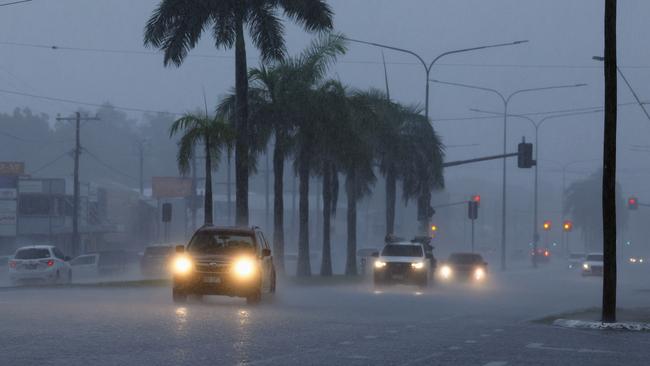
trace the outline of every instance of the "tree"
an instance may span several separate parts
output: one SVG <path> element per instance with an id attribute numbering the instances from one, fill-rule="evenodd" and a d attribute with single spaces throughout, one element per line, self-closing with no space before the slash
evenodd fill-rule
<path id="1" fill-rule="evenodd" d="M 603 246 L 603 235 L 602 228 L 604 224 L 603 218 L 601 213 L 602 209 L 602 202 L 596 198 L 602 195 L 602 181 L 603 171 L 599 170 L 583 180 L 576 181 L 570 185 L 565 193 L 565 202 L 564 213 L 573 218 L 575 228 L 580 230 L 583 236 L 585 243 L 585 250 L 595 252 L 599 252 Z M 616 207 L 620 212 L 617 216 L 618 221 L 616 225 L 620 227 L 626 225 L 628 217 L 628 211 L 624 209 L 626 202 L 623 196 L 620 185 L 616 183 L 615 197 Z"/>
<path id="2" fill-rule="evenodd" d="M 204 199 L 205 225 L 209 225 L 213 224 L 212 193 L 212 169 L 217 167 L 223 148 L 231 149 L 234 138 L 234 132 L 232 128 L 220 118 L 191 114 L 187 114 L 182 117 L 173 123 L 170 129 L 170 137 L 181 133 L 182 135 L 178 143 L 177 161 L 180 173 L 185 175 L 189 172 L 192 158 L 195 151 L 195 146 L 200 143 L 204 143 L 205 163 L 205 190 Z"/>
<path id="3" fill-rule="evenodd" d="M 605 101 L 603 155 L 602 200 L 604 270 L 603 275 L 602 322 L 616 322 L 616 284 L 617 278 L 616 255 L 616 202 L 615 198 L 616 176 L 616 149 L 617 127 L 617 57 L 616 32 L 617 4 L 616 0 L 605 0 L 604 39 L 605 48 L 604 57 Z"/>
<path id="4" fill-rule="evenodd" d="M 236 101 L 237 106 L 236 141 L 235 159 L 236 163 L 236 220 L 238 225 L 248 226 L 248 217 L 249 140 L 251 135 L 248 124 L 248 85 L 245 36 L 244 28 L 246 27 L 254 45 L 260 52 L 263 60 L 280 60 L 285 56 L 284 28 L 278 13 L 281 9 L 286 17 L 300 24 L 308 31 L 319 31 L 332 29 L 332 10 L 323 0 L 239 0 L 162 0 L 149 19 L 145 28 L 144 42 L 146 46 L 151 46 L 163 50 L 165 66 L 171 63 L 177 66 L 183 63 L 189 51 L 195 47 L 204 31 L 210 30 L 217 48 L 231 49 L 234 45 L 235 51 Z"/>
<path id="5" fill-rule="evenodd" d="M 405 137 L 405 153 L 409 158 L 402 162 L 403 196 L 406 202 L 412 199 L 416 199 L 418 217 L 421 222 L 428 222 L 427 217 L 430 205 L 431 193 L 433 189 L 440 189 L 444 187 L 443 167 L 444 155 L 444 146 L 436 133 L 427 118 L 418 113 L 418 108 L 410 107 L 411 111 L 403 129 Z M 429 229 L 421 227 L 420 230 L 424 231 Z"/>

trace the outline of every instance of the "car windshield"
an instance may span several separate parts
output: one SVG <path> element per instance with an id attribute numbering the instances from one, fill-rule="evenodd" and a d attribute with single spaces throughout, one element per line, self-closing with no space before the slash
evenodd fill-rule
<path id="1" fill-rule="evenodd" d="M 587 256 L 586 260 L 589 261 L 603 261 L 603 255 L 601 254 L 591 254 Z"/>
<path id="2" fill-rule="evenodd" d="M 422 247 L 419 245 L 386 245 L 382 252 L 382 256 L 391 256 L 414 257 L 422 257 L 423 253 L 422 252 Z"/>
<path id="3" fill-rule="evenodd" d="M 457 254 L 452 254 L 449 259 L 449 262 L 457 264 L 471 264 L 482 263 L 483 261 L 482 257 L 480 255 L 468 253 L 455 253 Z"/>
<path id="4" fill-rule="evenodd" d="M 31 248 L 29 249 L 24 249 L 20 250 L 16 253 L 15 258 L 20 260 L 25 259 L 33 259 L 50 258 L 50 251 L 47 249 Z"/>
<path id="5" fill-rule="evenodd" d="M 172 248 L 167 246 L 158 246 L 154 247 L 149 247 L 145 249 L 145 251 L 144 255 L 148 255 L 163 256 L 170 254 Z"/>
<path id="6" fill-rule="evenodd" d="M 255 248 L 255 242 L 252 234 L 227 232 L 212 232 L 207 231 L 197 233 L 192 239 L 188 246 L 188 251 L 192 253 L 201 254 L 232 254 L 244 251 L 253 251 Z"/>

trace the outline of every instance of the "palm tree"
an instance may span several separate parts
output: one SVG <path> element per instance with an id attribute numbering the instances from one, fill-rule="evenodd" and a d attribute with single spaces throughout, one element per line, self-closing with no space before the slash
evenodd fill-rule
<path id="1" fill-rule="evenodd" d="M 189 172 L 192 158 L 195 152 L 195 146 L 201 142 L 204 144 L 205 160 L 205 183 L 204 206 L 205 217 L 204 224 L 209 225 L 213 224 L 212 193 L 212 179 L 211 175 L 212 169 L 216 168 L 222 152 L 224 148 L 231 150 L 234 137 L 234 130 L 220 118 L 213 118 L 192 114 L 187 114 L 174 122 L 170 128 L 170 138 L 177 134 L 182 134 L 178 146 L 177 161 L 180 173 L 185 175 Z"/>
<path id="2" fill-rule="evenodd" d="M 316 38 L 300 55 L 251 69 L 248 76 L 251 82 L 249 93 L 249 101 L 251 112 L 248 125 L 259 131 L 256 146 L 252 148 L 252 156 L 266 148 L 272 131 L 273 138 L 274 206 L 274 230 L 273 239 L 274 253 L 277 260 L 278 270 L 282 271 L 284 254 L 284 187 L 283 183 L 284 171 L 284 163 L 294 147 L 294 137 L 296 129 L 301 120 L 312 121 L 304 117 L 307 112 L 317 115 L 311 110 L 306 108 L 308 101 L 305 96 L 310 94 L 317 83 L 321 81 L 328 69 L 335 61 L 337 57 L 346 51 L 343 36 L 338 34 L 327 34 Z M 228 95 L 218 107 L 218 113 L 228 120 L 234 119 L 235 95 Z"/>
<path id="3" fill-rule="evenodd" d="M 301 25 L 308 31 L 320 31 L 332 29 L 332 20 L 333 14 L 329 6 L 322 0 L 261 0 L 257 1 L 247 0 L 234 1 L 216 0 L 162 0 L 146 24 L 144 38 L 145 45 L 164 50 L 164 64 L 181 65 L 187 56 L 189 51 L 195 47 L 204 31 L 210 31 L 213 36 L 216 47 L 228 49 L 234 46 L 235 50 L 236 102 L 236 128 L 237 132 L 235 156 L 236 166 L 236 220 L 238 225 L 248 226 L 249 139 L 252 135 L 248 125 L 248 81 L 244 27 L 246 27 L 255 47 L 259 49 L 263 60 L 280 60 L 285 56 L 284 28 L 278 13 L 280 9 L 285 16 Z"/>
<path id="4" fill-rule="evenodd" d="M 403 198 L 407 202 L 412 199 L 416 200 L 418 217 L 421 222 L 428 223 L 427 217 L 430 205 L 432 189 L 440 189 L 444 187 L 443 167 L 444 153 L 444 146 L 428 120 L 425 116 L 420 115 L 415 107 L 409 107 L 410 111 L 403 130 L 405 137 L 405 153 L 409 158 L 402 161 Z M 429 228 L 421 227 L 421 231 L 425 232 Z"/>

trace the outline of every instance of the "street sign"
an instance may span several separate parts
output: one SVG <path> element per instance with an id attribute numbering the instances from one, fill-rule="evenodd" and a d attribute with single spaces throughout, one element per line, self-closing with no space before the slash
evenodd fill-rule
<path id="1" fill-rule="evenodd" d="M 24 175 L 25 171 L 24 172 L 25 167 L 24 162 L 0 162 L 0 176 L 17 176 Z"/>

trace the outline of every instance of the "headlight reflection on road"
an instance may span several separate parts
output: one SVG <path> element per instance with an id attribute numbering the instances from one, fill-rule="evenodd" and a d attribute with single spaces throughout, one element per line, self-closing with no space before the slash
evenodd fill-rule
<path id="1" fill-rule="evenodd" d="M 186 307 L 177 307 L 175 311 L 176 320 L 177 326 L 177 331 L 180 332 L 184 332 L 187 321 L 187 316 L 188 312 Z"/>

